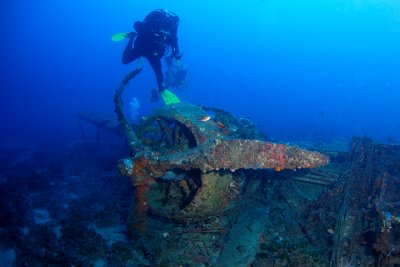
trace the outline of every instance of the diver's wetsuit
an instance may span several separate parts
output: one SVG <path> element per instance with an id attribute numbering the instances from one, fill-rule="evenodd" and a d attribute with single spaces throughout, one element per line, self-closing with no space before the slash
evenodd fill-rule
<path id="1" fill-rule="evenodd" d="M 131 37 L 123 53 L 122 62 L 123 64 L 127 64 L 135 60 L 140 57 L 145 57 L 149 62 L 155 73 L 159 92 L 163 91 L 163 80 L 164 80 L 161 63 L 161 59 L 169 47 L 171 49 L 171 53 L 176 59 L 180 59 L 181 56 L 179 52 L 177 33 L 177 29 L 179 25 L 179 18 L 175 14 L 167 12 L 161 9 L 157 9 L 147 15 L 143 22 L 135 22 L 135 28 L 137 35 L 131 34 Z M 134 40 L 134 48 L 132 46 Z"/>

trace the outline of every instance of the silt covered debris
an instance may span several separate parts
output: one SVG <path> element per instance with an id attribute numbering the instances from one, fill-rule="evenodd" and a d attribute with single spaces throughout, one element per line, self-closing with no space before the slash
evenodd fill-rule
<path id="1" fill-rule="evenodd" d="M 400 180 L 400 146 L 393 144 L 379 144 L 368 138 L 356 138 L 336 143 L 304 143 L 288 146 L 272 142 L 247 118 L 238 118 L 223 110 L 186 104 L 173 105 L 160 109 L 133 126 L 117 108 L 123 105 L 119 98 L 128 80 L 138 74 L 139 69 L 125 79 L 116 93 L 117 116 L 83 112 L 79 117 L 83 140 L 62 148 L 34 146 L 23 148 L 0 148 L 0 244 L 0 256 L 6 259 L 3 263 L 14 266 L 269 266 L 394 266 L 400 262 L 400 216 L 399 212 Z M 82 120 L 95 124 L 94 137 L 84 131 L 89 128 Z M 120 177 L 116 165 L 126 176 Z M 112 130 L 110 135 L 102 129 Z"/>

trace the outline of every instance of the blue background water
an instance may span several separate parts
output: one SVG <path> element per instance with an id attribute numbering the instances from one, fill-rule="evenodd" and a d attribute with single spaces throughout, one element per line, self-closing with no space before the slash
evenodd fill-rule
<path id="1" fill-rule="evenodd" d="M 179 15 L 181 23 L 178 33 L 184 62 L 190 69 L 190 81 L 187 88 L 176 92 L 184 101 L 226 109 L 238 115 L 248 116 L 273 137 L 284 140 L 299 139 L 320 139 L 367 134 L 378 139 L 400 138 L 400 2 L 388 0 L 337 0 L 318 0 L 298 1 L 294 0 L 208 1 L 102 1 L 52 0 L 11 1 L 7 0 L 0 3 L 1 54 L 0 61 L 1 90 L 0 95 L 0 142 L 22 143 L 52 141 L 64 141 L 80 137 L 76 116 L 79 111 L 99 111 L 113 113 L 113 93 L 126 73 L 134 68 L 136 64 L 122 65 L 120 57 L 127 41 L 112 42 L 110 36 L 118 32 L 131 30 L 134 21 L 143 19 L 147 13 L 156 8 L 165 8 Z M 141 112 L 145 113 L 160 105 L 149 103 L 150 89 L 156 86 L 154 75 L 146 61 L 142 74 L 129 88 L 125 98 L 137 97 L 141 105 Z"/>

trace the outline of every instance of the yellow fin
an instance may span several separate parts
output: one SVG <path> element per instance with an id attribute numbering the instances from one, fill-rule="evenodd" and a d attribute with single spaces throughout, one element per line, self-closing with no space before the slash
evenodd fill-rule
<path id="1" fill-rule="evenodd" d="M 122 40 L 126 38 L 129 33 L 130 32 L 122 32 L 124 33 L 119 33 L 115 34 L 111 37 L 112 41 L 117 42 Z"/>
<path id="2" fill-rule="evenodd" d="M 170 91 L 166 89 L 160 93 L 166 105 L 174 104 L 178 103 L 182 103 L 181 102 L 177 96 Z"/>

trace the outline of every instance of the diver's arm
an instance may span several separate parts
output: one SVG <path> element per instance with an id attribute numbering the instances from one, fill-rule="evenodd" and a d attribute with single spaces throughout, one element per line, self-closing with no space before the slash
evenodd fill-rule
<path id="1" fill-rule="evenodd" d="M 182 56 L 179 49 L 178 40 L 176 33 L 173 35 L 172 36 L 171 48 L 172 50 L 172 55 L 176 60 L 180 60 Z"/>
<path id="2" fill-rule="evenodd" d="M 179 46 L 178 43 L 178 34 L 177 36 L 178 29 L 180 22 L 179 17 L 173 13 L 169 13 L 171 14 L 174 21 L 174 27 L 172 27 L 171 36 L 172 37 L 171 44 L 172 53 L 173 57 L 177 60 L 180 60 L 182 56 L 182 55 L 180 52 Z"/>
<path id="3" fill-rule="evenodd" d="M 134 51 L 133 46 L 132 48 L 134 38 L 130 38 L 124 50 L 122 57 L 122 62 L 123 64 L 127 64 L 135 60 L 134 53 L 133 53 Z"/>

